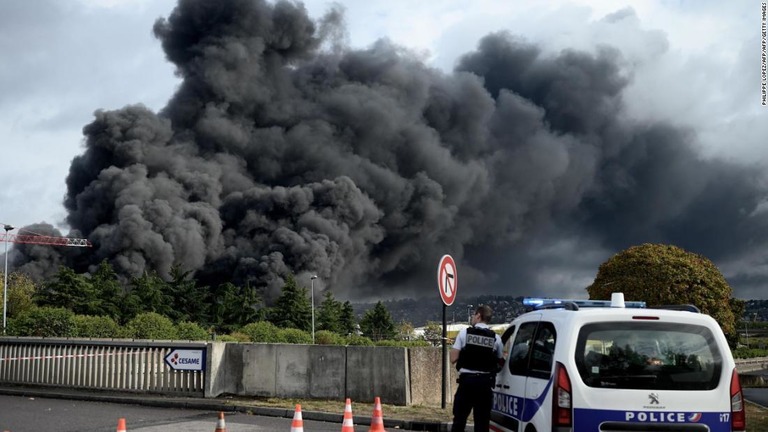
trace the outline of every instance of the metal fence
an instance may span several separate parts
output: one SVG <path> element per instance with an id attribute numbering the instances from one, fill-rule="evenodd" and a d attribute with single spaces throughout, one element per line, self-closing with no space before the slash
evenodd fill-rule
<path id="1" fill-rule="evenodd" d="M 165 357 L 176 349 L 206 349 L 206 343 L 189 343 L 173 341 L 162 342 L 154 341 L 63 339 L 40 338 L 1 338 L 0 343 L 0 383 L 24 385 L 33 385 L 128 392 L 144 392 L 203 397 L 205 370 L 175 370 L 165 363 Z"/>

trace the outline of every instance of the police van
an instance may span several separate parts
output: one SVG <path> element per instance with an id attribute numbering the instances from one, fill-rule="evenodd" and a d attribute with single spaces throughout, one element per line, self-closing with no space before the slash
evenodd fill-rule
<path id="1" fill-rule="evenodd" d="M 693 306 L 662 306 L 647 309 L 644 302 L 625 302 L 622 293 L 613 293 L 611 301 L 547 299 L 525 299 L 524 304 L 532 309 L 516 318 L 503 335 L 506 359 L 503 369 L 498 373 L 494 390 L 490 429 L 494 431 L 537 432 L 724 432 L 746 431 L 745 406 L 738 374 L 726 338 L 716 321 Z"/>

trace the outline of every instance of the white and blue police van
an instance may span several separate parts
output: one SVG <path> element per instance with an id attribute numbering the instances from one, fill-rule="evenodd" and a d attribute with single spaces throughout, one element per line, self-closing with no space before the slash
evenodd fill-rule
<path id="1" fill-rule="evenodd" d="M 491 418 L 491 431 L 536 432 L 730 432 L 746 430 L 745 407 L 740 381 L 726 338 L 716 321 L 693 306 L 662 306 L 647 308 L 644 302 L 625 302 L 622 293 L 613 293 L 611 301 L 548 299 L 525 299 L 524 304 L 532 309 L 513 320 L 503 336 L 506 360 L 503 368 L 497 375 Z"/>

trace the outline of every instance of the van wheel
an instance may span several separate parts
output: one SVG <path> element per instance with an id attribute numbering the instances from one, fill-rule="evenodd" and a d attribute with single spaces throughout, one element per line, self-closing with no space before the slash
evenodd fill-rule
<path id="1" fill-rule="evenodd" d="M 532 425 L 530 424 L 526 426 L 525 431 L 526 432 L 536 432 L 536 428 Z"/>

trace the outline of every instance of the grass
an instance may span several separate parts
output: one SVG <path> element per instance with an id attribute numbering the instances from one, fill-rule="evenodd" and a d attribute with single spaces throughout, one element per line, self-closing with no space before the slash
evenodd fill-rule
<path id="1" fill-rule="evenodd" d="M 746 413 L 748 432 L 757 432 L 768 431 L 768 410 L 752 403 L 748 402 L 746 406 Z"/>
<path id="2" fill-rule="evenodd" d="M 235 405 L 245 406 L 281 408 L 293 410 L 296 404 L 301 404 L 302 410 L 335 413 L 343 415 L 345 403 L 341 401 L 336 401 L 300 399 L 255 398 L 231 397 L 230 401 Z M 450 422 L 452 418 L 450 403 L 444 410 L 439 407 L 415 405 L 409 406 L 401 406 L 382 404 L 383 417 L 404 420 L 412 420 Z M 768 431 L 768 409 L 749 402 L 746 405 L 746 412 L 748 432 L 763 432 Z M 370 416 L 373 412 L 373 403 L 363 403 L 352 401 L 353 416 Z"/>

